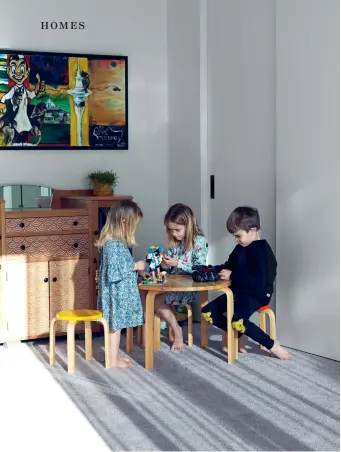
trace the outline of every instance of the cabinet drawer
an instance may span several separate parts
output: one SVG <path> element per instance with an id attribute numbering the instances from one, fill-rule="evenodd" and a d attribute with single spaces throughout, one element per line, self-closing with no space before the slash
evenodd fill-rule
<path id="1" fill-rule="evenodd" d="M 73 234 L 71 235 L 60 235 L 40 236 L 10 237 L 6 239 L 6 249 L 7 255 L 13 256 L 34 258 L 43 257 L 58 257 L 69 256 L 88 255 L 88 234 Z"/>
<path id="2" fill-rule="evenodd" d="M 24 232 L 45 232 L 65 230 L 81 230 L 88 229 L 88 216 L 66 216 L 64 217 L 45 217 L 11 218 L 7 218 L 5 221 L 7 233 Z"/>

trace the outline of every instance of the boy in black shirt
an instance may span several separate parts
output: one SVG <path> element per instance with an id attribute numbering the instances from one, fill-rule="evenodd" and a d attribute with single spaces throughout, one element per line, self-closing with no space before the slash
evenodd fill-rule
<path id="1" fill-rule="evenodd" d="M 272 354 L 281 359 L 289 359 L 290 355 L 278 342 L 273 340 L 256 325 L 249 320 L 252 314 L 262 307 L 269 304 L 273 290 L 273 285 L 276 274 L 277 264 L 275 257 L 267 241 L 260 239 L 259 233 L 260 227 L 260 219 L 257 209 L 250 207 L 238 207 L 231 214 L 227 222 L 227 230 L 236 237 L 237 244 L 225 265 L 216 266 L 221 280 L 231 280 L 231 287 L 234 297 L 234 315 L 232 321 L 232 328 L 238 331 L 241 338 L 244 334 L 270 350 Z M 227 303 L 225 294 L 205 306 L 202 310 L 202 316 L 210 323 L 222 329 L 227 330 L 226 309 Z"/>

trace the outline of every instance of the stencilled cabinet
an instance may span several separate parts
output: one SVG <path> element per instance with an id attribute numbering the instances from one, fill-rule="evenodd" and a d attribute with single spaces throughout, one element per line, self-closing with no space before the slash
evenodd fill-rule
<path id="1" fill-rule="evenodd" d="M 3 230 L 1 236 L 2 289 L 1 296 L 2 329 L 1 342 L 10 341 L 32 339 L 48 336 L 50 321 L 59 310 L 90 308 L 88 211 L 81 209 L 65 209 L 6 212 L 4 203 L 0 203 L 0 221 Z M 58 322 L 58 333 L 66 334 L 66 323 Z M 81 322 L 77 327 L 78 332 L 82 331 L 83 326 Z"/>
<path id="2" fill-rule="evenodd" d="M 41 338 L 49 335 L 49 323 L 58 311 L 74 309 L 97 309 L 97 301 L 95 277 L 99 259 L 98 252 L 94 245 L 99 233 L 99 213 L 101 208 L 109 208 L 116 202 L 122 199 L 132 199 L 131 196 L 94 197 L 89 190 L 54 190 L 52 201 L 52 208 L 6 209 L 6 203 L 0 199 L 0 342 Z M 66 334 L 66 322 L 58 322 L 56 326 L 58 335 Z M 77 332 L 82 332 L 85 324 L 79 323 L 76 327 Z M 93 331 L 100 331 L 99 327 L 94 326 Z"/>

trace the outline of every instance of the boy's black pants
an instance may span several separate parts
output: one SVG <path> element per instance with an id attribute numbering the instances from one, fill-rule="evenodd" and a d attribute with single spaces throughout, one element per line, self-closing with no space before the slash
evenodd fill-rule
<path id="1" fill-rule="evenodd" d="M 252 339 L 270 350 L 274 346 L 274 341 L 256 325 L 248 319 L 252 316 L 251 315 L 263 306 L 267 305 L 269 303 L 262 304 L 256 299 L 245 294 L 238 294 L 234 293 L 234 314 L 232 320 L 232 328 L 239 332 L 239 337 L 245 334 Z M 226 315 L 227 307 L 227 299 L 226 294 L 223 294 L 204 307 L 201 312 L 204 319 L 210 323 L 223 330 L 227 331 L 227 319 Z"/>

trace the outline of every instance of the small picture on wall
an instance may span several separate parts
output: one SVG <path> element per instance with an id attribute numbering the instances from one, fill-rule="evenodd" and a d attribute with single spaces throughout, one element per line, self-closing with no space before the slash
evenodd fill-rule
<path id="1" fill-rule="evenodd" d="M 128 149 L 128 62 L 126 56 L 108 56 L 47 53 L 0 49 L 0 150 L 47 149 L 76 150 L 81 149 Z"/>

